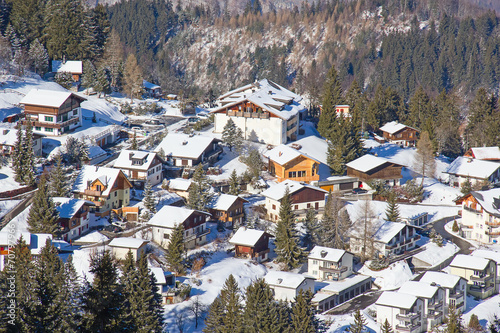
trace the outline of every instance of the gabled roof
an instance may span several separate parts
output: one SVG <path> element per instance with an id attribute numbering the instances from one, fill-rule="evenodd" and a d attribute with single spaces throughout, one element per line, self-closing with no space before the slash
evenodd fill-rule
<path id="1" fill-rule="evenodd" d="M 373 227 L 377 229 L 372 238 L 374 241 L 379 242 L 385 244 L 389 243 L 402 229 L 406 227 L 411 228 L 415 228 L 416 227 L 400 222 L 394 222 L 382 220 L 373 220 Z M 351 237 L 358 238 L 360 237 L 358 228 L 351 228 Z"/>
<path id="2" fill-rule="evenodd" d="M 314 136 L 310 135 L 288 144 L 289 147 L 293 145 L 301 147 L 297 150 L 304 155 L 309 157 L 328 166 L 327 157 L 328 144 L 326 140 L 319 137 Z"/>
<path id="3" fill-rule="evenodd" d="M 370 154 L 366 154 L 346 164 L 346 166 L 350 168 L 361 172 L 366 173 L 372 170 L 385 164 L 392 164 L 402 166 L 396 163 L 390 161 L 384 158 L 378 157 Z"/>
<path id="4" fill-rule="evenodd" d="M 384 291 L 381 295 L 376 302 L 377 305 L 387 306 L 396 308 L 405 309 L 410 309 L 414 305 L 418 298 L 416 296 L 392 291 Z"/>
<path id="5" fill-rule="evenodd" d="M 71 60 L 64 62 L 60 60 L 53 60 L 52 63 L 52 72 L 69 72 L 73 74 L 82 74 L 83 72 L 82 67 L 83 69 L 82 61 L 71 61 Z"/>
<path id="6" fill-rule="evenodd" d="M 138 249 L 145 244 L 146 244 L 150 241 L 146 240 L 137 238 L 127 237 L 120 237 L 118 238 L 114 238 L 109 244 L 109 246 L 113 247 L 117 247 L 134 249 Z"/>
<path id="7" fill-rule="evenodd" d="M 497 217 L 500 217 L 500 188 L 496 188 L 485 191 L 473 191 L 466 195 L 458 198 L 454 201 L 459 205 L 465 199 L 469 196 L 472 196 L 483 209 L 490 214 Z"/>
<path id="8" fill-rule="evenodd" d="M 285 194 L 287 186 L 291 195 L 292 194 L 306 188 L 326 193 L 328 193 L 327 191 L 320 188 L 305 184 L 295 181 L 288 179 L 284 181 L 275 185 L 271 186 L 260 194 L 264 195 L 262 196 L 268 197 L 274 200 L 279 201 L 282 199 Z"/>
<path id="9" fill-rule="evenodd" d="M 264 153 L 264 156 L 277 163 L 280 165 L 284 165 L 290 162 L 300 156 L 303 156 L 309 159 L 311 159 L 319 163 L 322 163 L 313 157 L 288 146 L 282 144 Z"/>
<path id="10" fill-rule="evenodd" d="M 442 272 L 427 271 L 422 277 L 419 282 L 424 282 L 429 284 L 434 283 L 438 286 L 451 289 L 452 288 L 453 288 L 459 283 L 460 279 L 464 279 L 459 276 Z"/>
<path id="11" fill-rule="evenodd" d="M 145 80 L 143 80 L 143 87 L 146 89 L 151 90 L 160 89 L 161 87 L 152 83 L 149 82 Z"/>
<path id="12" fill-rule="evenodd" d="M 10 126 L 3 124 L 0 127 L 0 145 L 3 145 L 14 146 L 17 140 L 17 130 L 14 126 Z"/>
<path id="13" fill-rule="evenodd" d="M 86 100 L 86 99 L 69 91 L 57 91 L 37 89 L 32 89 L 22 99 L 18 104 L 23 104 L 44 106 L 58 108 L 69 98 L 72 96 L 82 101 Z"/>
<path id="14" fill-rule="evenodd" d="M 202 154 L 216 139 L 212 137 L 198 135 L 190 136 L 186 134 L 176 133 L 169 133 L 155 149 L 154 151 L 159 152 L 162 148 L 166 157 L 170 156 L 178 158 L 182 157 L 190 159 L 198 159 Z"/>
<path id="15" fill-rule="evenodd" d="M 482 258 L 489 259 L 495 261 L 500 267 L 500 252 L 498 252 L 491 250 L 487 250 L 477 249 L 479 250 L 475 250 L 472 254 L 473 256 Z"/>
<path id="16" fill-rule="evenodd" d="M 219 103 L 221 106 L 210 113 L 214 113 L 245 101 L 250 102 L 275 115 L 280 118 L 288 120 L 300 112 L 307 109 L 301 103 L 302 97 L 275 83 L 266 79 L 262 80 L 233 90 L 219 97 Z"/>
<path id="17" fill-rule="evenodd" d="M 285 288 L 297 289 L 307 278 L 313 280 L 314 278 L 300 274 L 296 273 L 277 271 L 269 271 L 264 278 L 266 283 L 271 286 L 277 286 Z"/>
<path id="18" fill-rule="evenodd" d="M 121 172 L 123 177 L 130 187 L 132 186 L 125 176 L 121 170 L 113 168 L 84 165 L 78 175 L 73 185 L 72 192 L 83 193 L 87 187 L 87 182 L 89 181 L 93 183 L 98 180 L 106 186 L 106 188 L 102 193 L 103 196 L 108 196 L 113 185 L 118 178 Z"/>
<path id="19" fill-rule="evenodd" d="M 387 123 L 379 129 L 382 130 L 380 131 L 386 132 L 392 135 L 405 129 L 405 128 L 409 128 L 417 131 L 418 133 L 418 130 L 409 126 L 407 126 L 396 121 L 392 121 L 392 122 Z"/>
<path id="20" fill-rule="evenodd" d="M 500 163 L 475 159 L 464 157 L 457 157 L 449 166 L 445 173 L 456 175 L 464 177 L 468 177 L 480 179 L 487 179 L 495 172 L 500 168 Z"/>
<path id="21" fill-rule="evenodd" d="M 240 245 L 252 247 L 256 245 L 256 244 L 259 240 L 266 232 L 264 231 L 253 229 L 248 229 L 245 227 L 240 227 L 232 237 L 229 241 L 229 243 L 236 245 Z"/>
<path id="22" fill-rule="evenodd" d="M 60 218 L 71 218 L 81 209 L 83 205 L 87 204 L 88 205 L 94 205 L 94 203 L 89 201 L 79 199 L 60 197 L 52 197 L 53 200 L 56 206 L 56 210 L 58 211 Z"/>
<path id="23" fill-rule="evenodd" d="M 419 281 L 406 281 L 400 288 L 398 292 L 413 295 L 419 297 L 430 299 L 438 292 L 438 286 L 433 286 L 427 283 Z"/>
<path id="24" fill-rule="evenodd" d="M 124 169 L 133 169 L 141 171 L 146 171 L 151 168 L 151 165 L 158 153 L 152 152 L 146 152 L 135 150 L 122 150 L 117 158 L 114 163 L 113 167 L 119 169 L 123 168 Z M 144 163 L 141 165 L 132 164 L 133 160 L 142 160 Z"/>
<path id="25" fill-rule="evenodd" d="M 220 195 L 215 195 L 213 196 L 211 201 L 208 203 L 207 208 L 217 210 L 226 211 L 239 199 L 244 200 L 242 201 L 247 202 L 246 200 L 237 196 L 228 194 L 218 194 Z"/>
<path id="26" fill-rule="evenodd" d="M 347 251 L 344 250 L 325 247 L 319 246 L 315 246 L 311 251 L 308 256 L 309 259 L 314 259 L 330 261 L 334 262 L 338 262 L 340 261 L 342 257 Z"/>
<path id="27" fill-rule="evenodd" d="M 168 188 L 173 190 L 184 191 L 188 191 L 190 186 L 192 182 L 192 180 L 188 179 L 179 178 L 176 178 L 168 180 Z"/>
<path id="28" fill-rule="evenodd" d="M 470 148 L 472 154 L 475 159 L 484 160 L 500 160 L 500 147 L 495 146 L 493 147 L 476 147 Z"/>
<path id="29" fill-rule="evenodd" d="M 489 264 L 491 259 L 487 259 L 469 255 L 459 254 L 458 253 L 450 264 L 450 266 L 465 268 L 473 270 L 484 270 Z"/>
<path id="30" fill-rule="evenodd" d="M 163 206 L 147 223 L 153 226 L 163 227 L 172 229 L 183 223 L 195 212 L 203 214 L 210 215 L 209 213 L 198 211 L 193 210 L 182 207 L 168 206 Z"/>

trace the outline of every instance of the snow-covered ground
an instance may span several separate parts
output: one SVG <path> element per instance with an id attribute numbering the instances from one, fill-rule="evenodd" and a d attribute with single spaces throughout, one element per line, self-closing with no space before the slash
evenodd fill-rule
<path id="1" fill-rule="evenodd" d="M 1 218 L 6 214 L 20 202 L 22 200 L 6 200 L 4 201 L 0 201 L 0 218 Z M 2 188 L 3 186 L 3 181 L 2 183 Z"/>
<path id="2" fill-rule="evenodd" d="M 433 242 L 429 242 L 424 236 L 420 241 L 425 242 L 425 250 L 414 255 L 413 258 L 421 261 L 428 264 L 428 267 L 433 267 L 440 264 L 444 261 L 452 256 L 460 250 L 458 246 L 451 242 L 446 241 L 441 248 Z M 413 263 L 418 267 L 414 261 Z"/>
<path id="3" fill-rule="evenodd" d="M 374 283 L 382 289 L 380 290 L 393 290 L 397 289 L 407 281 L 411 280 L 414 275 L 408 265 L 405 261 L 399 261 L 394 263 L 390 265 L 386 268 L 382 270 L 378 271 L 374 271 L 368 268 L 370 261 L 367 261 L 363 267 L 359 271 L 360 274 L 371 276 L 375 279 Z"/>
<path id="4" fill-rule="evenodd" d="M 15 181 L 15 174 L 13 170 L 9 167 L 2 167 L 0 170 L 0 183 L 1 185 L 0 190 L 1 192 L 8 191 L 16 189 L 23 187 L 22 185 Z"/>

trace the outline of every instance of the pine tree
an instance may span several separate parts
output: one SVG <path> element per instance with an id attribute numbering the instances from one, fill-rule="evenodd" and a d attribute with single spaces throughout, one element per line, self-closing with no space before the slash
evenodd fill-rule
<path id="1" fill-rule="evenodd" d="M 110 80 L 108 70 L 104 67 L 100 67 L 97 71 L 96 77 L 96 81 L 95 90 L 98 94 L 99 99 L 100 98 L 102 93 L 105 97 L 107 95 L 105 94 L 110 94 L 111 92 Z"/>
<path id="2" fill-rule="evenodd" d="M 19 122 L 16 127 L 17 127 L 16 137 L 16 141 L 14 145 L 14 148 L 12 160 L 12 166 L 15 173 L 15 180 L 19 183 L 23 183 L 24 179 L 23 166 L 25 153 L 24 148 L 24 143 L 23 145 L 24 140 L 23 131 Z"/>
<path id="3" fill-rule="evenodd" d="M 334 66 L 332 66 L 329 71 L 325 80 L 323 86 L 322 109 L 318 124 L 318 130 L 321 135 L 326 138 L 330 138 L 331 130 L 334 126 L 337 117 L 336 112 L 335 105 L 343 104 L 342 89 L 339 77 L 337 72 Z"/>
<path id="4" fill-rule="evenodd" d="M 243 143 L 243 133 L 241 129 L 235 125 L 234 121 L 230 117 L 223 129 L 222 136 L 222 140 L 229 148 L 231 152 L 234 146 L 236 152 L 240 150 Z"/>
<path id="5" fill-rule="evenodd" d="M 132 139 L 132 142 L 130 148 L 132 150 L 138 150 L 138 146 L 137 137 L 136 131 L 134 131 Z"/>
<path id="6" fill-rule="evenodd" d="M 208 333 L 219 333 L 224 332 L 224 324 L 222 320 L 224 313 L 224 305 L 222 300 L 219 295 L 213 302 L 210 306 L 208 312 L 205 322 L 206 327 L 204 328 L 203 332 Z"/>
<path id="7" fill-rule="evenodd" d="M 336 192 L 332 192 L 330 191 L 328 195 L 324 213 L 320 225 L 321 230 L 320 245 L 333 248 L 343 249 L 345 242 L 347 233 L 351 223 L 348 213 L 342 209 L 344 204 Z"/>
<path id="8" fill-rule="evenodd" d="M 275 303 L 272 291 L 263 279 L 258 279 L 246 288 L 246 302 L 243 315 L 244 331 L 246 333 L 259 333 L 272 332 L 274 327 L 278 324 L 278 316 L 272 316 L 275 307 Z"/>
<path id="9" fill-rule="evenodd" d="M 38 190 L 35 194 L 33 200 L 29 213 L 27 222 L 28 224 L 28 230 L 32 233 L 46 233 L 51 234 L 54 236 L 58 235 L 58 229 L 59 227 L 57 223 L 58 218 L 58 214 L 53 201 L 49 194 L 48 184 L 44 175 L 42 175 L 38 188 Z"/>
<path id="10" fill-rule="evenodd" d="M 90 267 L 90 272 L 95 276 L 92 283 L 86 281 L 85 289 L 83 295 L 83 308 L 84 312 L 83 325 L 84 329 L 90 332 L 118 332 L 122 330 L 121 314 L 124 307 L 124 301 L 123 288 L 118 282 L 118 268 L 116 262 L 108 250 L 91 256 Z"/>
<path id="11" fill-rule="evenodd" d="M 458 224 L 456 220 L 455 219 L 452 227 L 452 231 L 455 232 L 459 232 L 460 230 Z"/>
<path id="12" fill-rule="evenodd" d="M 284 196 L 281 200 L 279 215 L 279 219 L 276 228 L 275 251 L 277 255 L 276 261 L 278 262 L 285 263 L 286 269 L 297 268 L 304 256 L 304 251 L 299 245 L 299 241 L 297 233 L 295 229 L 294 221 L 295 217 L 292 211 L 292 206 L 290 192 L 287 186 Z"/>
<path id="13" fill-rule="evenodd" d="M 383 324 L 381 328 L 381 333 L 392 333 L 394 332 L 392 327 L 388 321 L 387 319 L 386 319 Z"/>
<path id="14" fill-rule="evenodd" d="M 242 191 L 240 189 L 239 180 L 235 169 L 233 169 L 229 179 L 229 189 L 228 193 L 232 195 L 240 195 L 238 194 Z"/>
<path id="15" fill-rule="evenodd" d="M 316 218 L 316 212 L 311 208 L 307 210 L 305 218 L 303 225 L 304 229 L 304 236 L 302 240 L 302 245 L 306 250 L 310 250 L 316 245 L 320 243 L 319 236 L 318 232 L 320 227 Z"/>
<path id="16" fill-rule="evenodd" d="M 417 151 L 415 156 L 415 160 L 414 169 L 422 175 L 422 179 L 421 186 L 423 186 L 425 176 L 426 177 L 433 177 L 435 172 L 436 162 L 435 162 L 432 143 L 427 132 L 423 132 L 420 138 L 417 143 Z"/>
<path id="17" fill-rule="evenodd" d="M 47 71 L 48 67 L 48 63 L 49 59 L 47 51 L 41 42 L 36 38 L 30 45 L 29 53 L 29 57 L 33 67 L 36 73 L 42 75 Z"/>
<path id="18" fill-rule="evenodd" d="M 124 74 L 124 78 L 125 84 L 124 89 L 125 93 L 129 95 L 131 99 L 131 104 L 134 98 L 139 98 L 141 94 L 143 89 L 142 80 L 142 75 L 140 67 L 138 66 L 136 57 L 131 53 L 130 53 L 127 58 L 125 65 Z"/>
<path id="19" fill-rule="evenodd" d="M 479 321 L 478 317 L 476 314 L 472 314 L 469 320 L 469 322 L 468 327 L 474 331 L 478 332 L 483 330 L 483 328 Z"/>
<path id="20" fill-rule="evenodd" d="M 333 174 L 337 174 L 341 175 L 345 173 L 345 164 L 361 156 L 363 149 L 360 134 L 349 119 L 342 116 L 338 116 L 333 120 L 329 129 L 327 156 L 327 162 Z"/>
<path id="21" fill-rule="evenodd" d="M 312 294 L 310 291 L 306 291 L 300 290 L 298 294 L 292 307 L 291 320 L 291 325 L 294 332 L 314 333 L 317 332 L 315 321 L 313 308 L 311 304 Z"/>
<path id="22" fill-rule="evenodd" d="M 169 242 L 166 248 L 167 250 L 166 258 L 169 265 L 171 269 L 179 274 L 184 274 L 184 266 L 182 262 L 185 254 L 184 239 L 184 228 L 183 224 L 179 224 L 174 230 L 170 236 Z"/>
<path id="23" fill-rule="evenodd" d="M 29 118 L 26 125 L 25 136 L 23 142 L 23 162 L 22 166 L 23 178 L 24 183 L 28 186 L 32 186 L 35 185 L 35 157 L 33 149 L 33 130 L 32 123 Z"/>
<path id="24" fill-rule="evenodd" d="M 66 197 L 69 191 L 66 181 L 66 174 L 63 168 L 62 163 L 62 156 L 59 152 L 55 157 L 56 165 L 51 169 L 50 176 L 50 197 Z"/>
<path id="25" fill-rule="evenodd" d="M 465 181 L 461 184 L 460 192 L 464 195 L 465 195 L 469 194 L 472 190 L 472 184 L 470 180 L 470 177 L 467 177 Z"/>
<path id="26" fill-rule="evenodd" d="M 155 214 L 156 212 L 156 203 L 154 198 L 153 193 L 152 187 L 150 181 L 148 180 L 144 188 L 143 197 L 143 204 L 144 206 L 150 213 Z"/>
<path id="27" fill-rule="evenodd" d="M 64 264 L 64 282 L 61 291 L 62 304 L 63 306 L 61 313 L 62 321 L 62 332 L 72 332 L 77 331 L 81 328 L 83 312 L 82 307 L 82 288 L 80 284 L 80 279 L 74 267 L 73 262 L 72 255 L 69 255 L 68 258 Z"/>
<path id="28" fill-rule="evenodd" d="M 203 168 L 201 162 L 196 168 L 192 178 L 192 182 L 190 188 L 189 188 L 187 204 L 190 209 L 199 210 L 204 210 L 205 208 L 212 198 L 213 194 L 211 190 L 211 186 Z"/>
<path id="29" fill-rule="evenodd" d="M 68 72 L 57 72 L 54 77 L 54 81 L 61 86 L 66 89 L 70 89 L 73 85 L 74 84 L 74 80 L 72 74 Z"/>
<path id="30" fill-rule="evenodd" d="M 85 60 L 83 64 L 83 72 L 81 80 L 81 85 L 85 88 L 89 89 L 91 88 L 95 88 L 97 84 L 97 72 L 95 67 L 91 60 Z"/>
<path id="31" fill-rule="evenodd" d="M 449 311 L 448 320 L 448 324 L 446 329 L 446 333 L 461 333 L 465 332 L 465 328 L 463 326 L 460 311 L 455 308 L 454 306 L 450 306 Z"/>
<path id="32" fill-rule="evenodd" d="M 222 299 L 224 306 L 224 315 L 222 319 L 223 327 L 226 332 L 241 332 L 243 327 L 242 326 L 242 308 L 240 292 L 239 287 L 233 275 L 231 273 L 225 282 L 220 294 L 220 298 Z"/>
<path id="33" fill-rule="evenodd" d="M 366 320 L 361 313 L 360 310 L 357 310 L 354 314 L 354 322 L 349 328 L 349 332 L 354 333 L 360 333 L 364 331 L 366 324 Z"/>
<path id="34" fill-rule="evenodd" d="M 400 216 L 399 211 L 399 206 L 397 203 L 397 197 L 395 192 L 391 192 L 389 195 L 387 203 L 388 203 L 388 205 L 386 211 L 386 220 L 388 221 L 397 222 Z"/>

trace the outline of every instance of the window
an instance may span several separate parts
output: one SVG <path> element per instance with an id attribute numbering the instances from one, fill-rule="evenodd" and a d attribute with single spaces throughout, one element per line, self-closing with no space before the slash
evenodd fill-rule
<path id="1" fill-rule="evenodd" d="M 169 236 L 169 234 L 164 234 L 163 237 L 165 239 L 169 239 L 170 234 Z"/>
<path id="2" fill-rule="evenodd" d="M 73 115 L 77 115 L 78 114 L 78 110 L 76 109 L 73 110 Z"/>
<path id="3" fill-rule="evenodd" d="M 309 202 L 307 205 L 308 210 L 310 207 L 311 209 L 311 204 Z"/>
<path id="4" fill-rule="evenodd" d="M 96 185 L 96 189 L 97 191 L 101 191 L 101 185 Z"/>
<path id="5" fill-rule="evenodd" d="M 44 116 L 44 120 L 48 122 L 53 122 L 54 118 L 53 116 Z"/>
<path id="6" fill-rule="evenodd" d="M 289 178 L 296 178 L 297 177 L 297 173 L 294 171 L 287 173 L 289 174 Z"/>
<path id="7" fill-rule="evenodd" d="M 276 206 L 274 203 L 272 206 L 273 211 L 274 210 L 276 210 Z"/>
<path id="8" fill-rule="evenodd" d="M 45 132 L 53 132 L 53 128 L 45 128 Z"/>
<path id="9" fill-rule="evenodd" d="M 317 265 L 318 263 L 318 261 L 317 260 L 313 260 L 312 264 L 313 262 L 313 265 Z"/>
<path id="10" fill-rule="evenodd" d="M 41 131 L 41 127 L 38 126 L 36 127 L 35 128 L 36 131 Z"/>
<path id="11" fill-rule="evenodd" d="M 298 171 L 297 174 L 298 177 L 306 177 L 306 171 Z"/>
<path id="12" fill-rule="evenodd" d="M 295 208 L 293 209 L 298 210 L 298 205 L 295 205 Z"/>
<path id="13" fill-rule="evenodd" d="M 313 275 L 317 275 L 318 273 L 318 272 L 313 270 L 312 273 Z"/>
<path id="14" fill-rule="evenodd" d="M 115 191 L 114 194 L 115 197 L 117 197 L 117 191 Z"/>

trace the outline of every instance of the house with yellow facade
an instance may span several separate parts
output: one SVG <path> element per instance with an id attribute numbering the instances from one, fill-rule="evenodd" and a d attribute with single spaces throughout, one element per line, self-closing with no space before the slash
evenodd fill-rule
<path id="1" fill-rule="evenodd" d="M 319 166 L 321 162 L 315 158 L 305 153 L 286 145 L 280 145 L 270 150 L 263 154 L 268 160 L 268 170 L 270 174 L 276 177 L 278 182 L 281 182 L 288 179 L 300 182 L 305 182 L 318 181 L 320 177 L 319 174 Z"/>
<path id="2" fill-rule="evenodd" d="M 101 217 L 110 215 L 111 209 L 121 216 L 123 208 L 129 204 L 130 200 L 130 190 L 133 186 L 121 170 L 112 168 L 84 165 L 76 179 L 72 189 L 72 192 L 75 198 L 91 201 L 94 205 L 91 210 L 97 216 Z"/>

